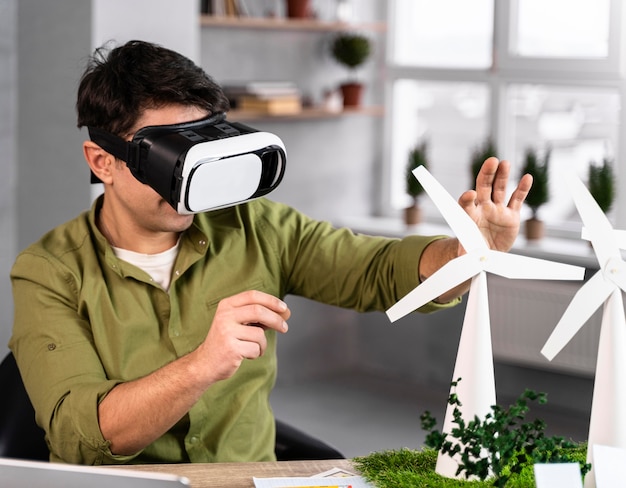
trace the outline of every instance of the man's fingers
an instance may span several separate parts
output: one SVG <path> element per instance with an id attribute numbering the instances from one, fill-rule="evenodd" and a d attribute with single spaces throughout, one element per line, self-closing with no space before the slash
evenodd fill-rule
<path id="1" fill-rule="evenodd" d="M 458 200 L 459 205 L 465 210 L 465 212 L 472 216 L 476 206 L 476 202 L 477 194 L 475 190 L 468 190 L 461 195 Z"/>
<path id="2" fill-rule="evenodd" d="M 241 341 L 241 353 L 243 358 L 250 359 L 255 359 L 263 355 L 267 347 L 267 341 L 264 333 L 264 329 L 260 327 L 250 326 L 244 326 L 238 336 L 238 340 Z"/>
<path id="3" fill-rule="evenodd" d="M 489 157 L 483 164 L 476 178 L 476 199 L 477 203 L 491 201 L 492 197 L 492 192 L 494 181 L 499 167 L 499 163 L 498 159 L 494 157 Z"/>
<path id="4" fill-rule="evenodd" d="M 510 163 L 504 160 L 499 163 L 492 185 L 492 189 L 491 200 L 498 205 L 504 205 L 506 200 L 507 188 L 510 172 Z"/>
<path id="5" fill-rule="evenodd" d="M 477 204 L 491 202 L 497 205 L 505 205 L 508 184 L 511 166 L 509 162 L 505 160 L 499 161 L 495 158 L 490 158 L 485 161 L 477 178 L 476 187 L 476 195 L 475 200 Z M 507 206 L 513 210 L 518 211 L 520 210 L 532 185 L 532 175 L 526 174 L 520 180 L 517 187 L 512 194 L 508 202 Z M 464 208 L 469 206 L 468 197 L 464 197 L 463 201 L 459 201 Z"/>
<path id="6" fill-rule="evenodd" d="M 520 210 L 529 192 L 532 185 L 533 179 L 532 175 L 526 173 L 520 180 L 516 189 L 512 194 L 508 204 L 508 207 L 516 211 Z"/>
<path id="7" fill-rule="evenodd" d="M 219 304 L 217 315 L 223 319 L 227 323 L 243 325 L 255 325 L 281 332 L 286 332 L 288 327 L 286 321 L 290 316 L 290 311 L 285 303 L 281 300 L 267 293 L 256 290 L 250 290 L 232 296 L 222 300 Z"/>
<path id="8" fill-rule="evenodd" d="M 288 319 L 290 315 L 290 311 L 286 303 L 273 295 L 257 290 L 249 290 L 225 299 L 229 306 L 236 307 L 244 307 L 250 305 L 260 305 L 281 315 L 284 320 Z"/>
<path id="9" fill-rule="evenodd" d="M 290 312 L 285 302 L 267 293 L 253 290 L 240 293 L 223 299 L 218 303 L 216 312 L 205 340 L 198 349 L 209 367 L 213 379 L 220 380 L 231 377 L 238 369 L 244 359 L 255 359 L 265 354 L 268 344 L 265 330 L 270 329 L 282 332 L 287 332 L 287 325 L 286 321 L 290 316 Z"/>
<path id="10" fill-rule="evenodd" d="M 288 326 L 282 315 L 260 304 L 252 304 L 237 308 L 234 312 L 234 318 L 236 322 L 244 325 L 257 326 L 263 327 L 276 330 L 280 332 L 285 332 Z"/>
<path id="11" fill-rule="evenodd" d="M 264 354 L 264 348 L 262 348 L 260 344 L 255 343 L 251 342 L 247 342 L 245 348 L 242 358 L 246 359 L 251 360 L 257 359 Z"/>

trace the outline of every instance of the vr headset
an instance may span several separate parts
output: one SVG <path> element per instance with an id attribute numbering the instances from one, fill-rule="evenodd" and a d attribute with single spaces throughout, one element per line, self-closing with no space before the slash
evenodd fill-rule
<path id="1" fill-rule="evenodd" d="M 192 214 L 227 207 L 263 196 L 274 190 L 280 183 L 285 172 L 286 156 L 284 144 L 276 135 L 259 131 L 240 123 L 226 121 L 224 114 L 220 113 L 201 120 L 187 123 L 144 127 L 137 131 L 131 142 L 98 128 L 88 127 L 90 139 L 106 151 L 126 163 L 134 177 L 141 182 L 150 186 L 180 214 Z M 92 172 L 92 183 L 101 181 Z"/>

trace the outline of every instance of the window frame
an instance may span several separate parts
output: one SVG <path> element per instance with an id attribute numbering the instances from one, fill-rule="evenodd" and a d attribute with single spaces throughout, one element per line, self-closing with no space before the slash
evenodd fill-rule
<path id="1" fill-rule="evenodd" d="M 621 0 L 610 0 L 609 11 L 609 41 L 607 58 L 599 59 L 543 57 L 518 56 L 510 54 L 512 50 L 512 36 L 507 33 L 516 31 L 512 28 L 516 21 L 517 6 L 520 0 L 495 1 L 494 12 L 495 21 L 494 30 L 495 63 L 502 71 L 521 74 L 532 72 L 560 73 L 560 76 L 575 75 L 581 78 L 597 79 L 616 74 L 620 69 L 620 55 L 624 50 L 620 38 L 620 24 L 624 19 L 624 11 Z"/>
<path id="2" fill-rule="evenodd" d="M 393 33 L 395 18 L 396 0 L 390 0 L 388 6 L 388 23 L 386 63 L 385 102 L 388 111 L 385 123 L 383 146 L 386 164 L 383 174 L 379 205 L 377 211 L 379 215 L 397 217 L 400 210 L 392 208 L 391 187 L 391 150 L 393 127 L 392 100 L 394 83 L 401 79 L 412 79 L 418 81 L 462 82 L 467 81 L 485 83 L 490 92 L 489 135 L 499 147 L 510 153 L 511 143 L 508 139 L 513 137 L 506 123 L 506 97 L 507 87 L 512 84 L 556 85 L 577 88 L 596 88 L 617 90 L 621 105 L 617 146 L 615 154 L 615 167 L 617 194 L 612 213 L 615 228 L 626 228 L 626 105 L 626 81 L 625 62 L 621 60 L 626 53 L 625 45 L 626 33 L 626 9 L 620 0 L 610 0 L 609 53 L 606 59 L 576 59 L 523 57 L 510 54 L 509 27 L 514 20 L 511 13 L 515 11 L 518 0 L 494 0 L 493 61 L 492 67 L 479 69 L 463 69 L 398 65 L 393 61 L 394 39 Z M 550 236 L 580 238 L 579 229 L 556 225 L 547 229 Z"/>

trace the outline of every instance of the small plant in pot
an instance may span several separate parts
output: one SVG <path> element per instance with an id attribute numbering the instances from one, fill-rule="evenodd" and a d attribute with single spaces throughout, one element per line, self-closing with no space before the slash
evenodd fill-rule
<path id="1" fill-rule="evenodd" d="M 613 170 L 613 165 L 611 160 L 604 158 L 602 165 L 597 165 L 591 161 L 588 172 L 588 187 L 589 191 L 596 201 L 603 212 L 607 213 L 611 208 L 615 198 L 615 180 Z"/>
<path id="2" fill-rule="evenodd" d="M 331 45 L 331 53 L 334 59 L 339 63 L 347 67 L 352 73 L 367 60 L 371 52 L 371 43 L 369 38 L 359 33 L 341 33 L 336 36 Z M 363 84 L 355 79 L 354 73 L 350 80 L 340 85 L 344 101 L 344 107 L 356 106 L 360 106 L 363 88 Z"/>
<path id="3" fill-rule="evenodd" d="M 312 17 L 311 0 L 287 0 L 286 5 L 286 9 L 287 17 L 292 18 L 304 19 Z"/>
<path id="4" fill-rule="evenodd" d="M 525 203 L 530 207 L 532 214 L 530 218 L 525 222 L 525 232 L 527 240 L 532 241 L 541 239 L 544 235 L 544 223 L 538 216 L 538 211 L 541 206 L 548 202 L 549 198 L 549 163 L 551 152 L 549 148 L 546 150 L 541 162 L 537 152 L 534 148 L 530 147 L 526 149 L 524 161 L 521 174 L 530 174 L 533 178 L 532 186 L 526 198 Z"/>
<path id="5" fill-rule="evenodd" d="M 412 149 L 409 153 L 405 174 L 406 190 L 407 194 L 412 198 L 412 204 L 405 208 L 404 216 L 405 222 L 408 226 L 419 224 L 421 220 L 421 210 L 419 206 L 418 198 L 424 191 L 424 189 L 413 173 L 413 170 L 421 166 L 428 167 L 427 158 L 427 142 L 423 141 Z"/>

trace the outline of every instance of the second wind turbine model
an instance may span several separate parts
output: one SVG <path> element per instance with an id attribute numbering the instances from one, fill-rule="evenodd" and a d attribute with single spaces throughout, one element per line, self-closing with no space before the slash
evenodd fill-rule
<path id="1" fill-rule="evenodd" d="M 568 174 L 567 182 L 584 225 L 584 233 L 591 240 L 600 268 L 577 292 L 541 351 L 551 361 L 588 320 L 594 312 L 603 306 L 603 311 L 598 350 L 588 441 L 587 461 L 592 464 L 592 469 L 585 477 L 585 488 L 595 487 L 595 477 L 593 465 L 593 448 L 596 444 L 622 448 L 626 448 L 626 389 L 626 324 L 622 294 L 626 289 L 626 263 L 622 258 L 620 248 L 625 244 L 623 231 L 615 231 L 597 203 L 579 178 L 572 174 Z"/>
<path id="2" fill-rule="evenodd" d="M 412 172 L 438 208 L 465 250 L 465 254 L 450 261 L 386 311 L 389 319 L 394 322 L 456 286 L 471 279 L 470 288 L 454 371 L 453 380 L 462 378 L 454 390 L 462 404 L 460 408 L 462 417 L 466 422 L 476 417 L 484 419 L 496 402 L 495 383 L 486 273 L 492 273 L 508 278 L 524 279 L 579 280 L 584 277 L 584 268 L 565 264 L 511 254 L 490 249 L 481 232 L 472 219 L 428 171 L 422 165 Z M 437 460 L 436 472 L 450 478 L 457 478 L 458 460 L 440 453 Z M 449 434 L 453 427 L 454 406 L 448 405 L 444 419 L 443 432 Z"/>

